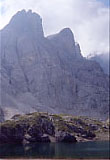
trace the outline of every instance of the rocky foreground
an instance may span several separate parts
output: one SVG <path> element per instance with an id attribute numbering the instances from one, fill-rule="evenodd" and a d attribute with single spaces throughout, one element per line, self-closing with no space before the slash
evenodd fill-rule
<path id="1" fill-rule="evenodd" d="M 73 142 L 102 140 L 108 140 L 109 138 L 109 123 L 107 122 L 95 120 L 85 117 L 79 117 L 64 115 L 58 115 L 45 113 L 41 113 L 35 112 L 36 113 L 32 113 L 24 115 L 17 115 L 13 116 L 11 120 L 6 121 L 2 123 L 0 123 L 0 144 L 7 143 L 15 143 L 26 144 L 40 142 L 69 142 L 73 143 Z"/>

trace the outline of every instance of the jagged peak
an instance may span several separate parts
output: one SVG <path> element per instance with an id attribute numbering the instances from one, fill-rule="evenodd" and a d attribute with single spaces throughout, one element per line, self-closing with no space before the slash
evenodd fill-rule
<path id="1" fill-rule="evenodd" d="M 65 28 L 61 30 L 60 33 L 61 34 L 72 34 L 73 36 L 73 33 L 71 29 L 69 28 Z"/>
<path id="2" fill-rule="evenodd" d="M 74 40 L 74 36 L 72 30 L 69 28 L 65 28 L 61 30 L 59 34 L 59 35 L 65 37 L 63 38 L 68 38 L 72 40 L 73 42 Z"/>
<path id="3" fill-rule="evenodd" d="M 51 35 L 50 34 L 47 38 L 51 40 L 51 39 L 55 39 L 59 38 L 63 40 L 67 40 L 70 41 L 75 44 L 74 37 L 72 30 L 69 28 L 65 28 L 63 29 L 59 32 L 59 33 Z"/>
<path id="4" fill-rule="evenodd" d="M 39 18 L 41 20 L 42 20 L 39 14 L 38 14 L 34 12 L 33 13 L 31 9 L 30 8 L 27 12 L 24 8 L 23 10 L 19 11 L 12 17 L 11 21 L 15 20 L 17 17 L 22 17 L 23 19 L 25 15 L 25 18 L 31 15 L 31 16 L 35 16 Z"/>
<path id="5" fill-rule="evenodd" d="M 59 36 L 64 38 L 68 37 L 72 38 L 73 41 L 74 37 L 72 30 L 69 28 L 66 28 L 62 29 L 59 33 L 51 35 L 50 35 L 46 38 L 51 39 L 58 37 Z"/>
<path id="6" fill-rule="evenodd" d="M 66 28 L 62 29 L 59 33 L 52 35 L 51 35 L 47 37 L 48 39 L 54 41 L 55 44 L 56 42 L 56 44 L 64 49 L 66 50 L 64 51 L 68 50 L 68 53 L 72 53 L 76 58 L 82 58 L 82 56 L 80 46 L 76 41 L 75 43 L 74 36 L 74 35 L 71 29 L 69 28 Z"/>
<path id="7" fill-rule="evenodd" d="M 29 10 L 27 11 L 23 9 L 23 10 L 17 12 L 11 19 L 8 25 L 5 27 L 6 29 L 9 28 L 13 29 L 16 33 L 21 34 L 19 33 L 23 34 L 22 33 L 24 34 L 25 32 L 28 33 L 30 32 L 31 34 L 32 32 L 35 37 L 37 36 L 37 38 L 40 37 L 44 37 L 43 29 L 42 24 L 42 20 L 39 14 L 38 14 L 34 12 L 31 11 L 33 10 Z"/>

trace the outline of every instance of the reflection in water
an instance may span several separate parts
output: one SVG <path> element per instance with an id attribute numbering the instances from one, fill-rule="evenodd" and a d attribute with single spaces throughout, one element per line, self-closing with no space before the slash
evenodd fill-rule
<path id="1" fill-rule="evenodd" d="M 64 143 L 39 143 L 31 145 L 24 145 L 26 146 L 20 145 L 1 145 L 0 148 L 0 158 L 21 158 L 19 157 L 26 158 L 63 158 L 109 158 L 109 142 L 87 142 L 81 143 L 81 142 L 79 143 L 70 144 Z"/>

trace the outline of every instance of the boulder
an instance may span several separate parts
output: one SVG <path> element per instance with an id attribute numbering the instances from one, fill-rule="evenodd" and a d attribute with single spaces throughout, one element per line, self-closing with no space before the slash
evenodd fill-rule
<path id="1" fill-rule="evenodd" d="M 45 134 L 42 136 L 41 137 L 41 142 L 45 142 L 43 143 L 47 142 L 51 142 L 49 136 Z"/>
<path id="2" fill-rule="evenodd" d="M 84 138 L 89 139 L 94 139 L 96 137 L 95 133 L 94 133 L 90 131 L 86 131 L 85 134 L 80 135 Z"/>
<path id="3" fill-rule="evenodd" d="M 55 134 L 56 142 L 60 142 L 71 143 L 77 142 L 76 138 L 74 136 L 67 132 L 63 132 L 59 131 Z"/>
<path id="4" fill-rule="evenodd" d="M 1 126 L 0 129 L 0 144 L 5 143 L 9 144 L 12 143 L 16 143 L 14 144 L 20 143 L 21 144 L 23 140 L 24 136 L 24 128 L 20 127 L 22 126 L 17 125 L 16 127 L 10 126 Z"/>

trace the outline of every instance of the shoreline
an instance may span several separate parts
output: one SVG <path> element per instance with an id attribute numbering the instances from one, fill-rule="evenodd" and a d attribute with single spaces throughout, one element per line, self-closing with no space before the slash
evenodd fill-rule
<path id="1" fill-rule="evenodd" d="M 43 158 L 30 158 L 32 159 L 28 158 L 18 158 L 20 159 L 16 158 L 18 159 L 14 158 L 15 159 L 11 158 L 0 158 L 0 160 L 5 160 L 3 159 L 8 160 L 109 160 L 109 157 L 108 159 L 106 158 L 107 159 L 103 158 L 104 159 L 100 158 L 96 159 L 92 158 L 84 159 L 86 158 L 78 158 L 80 159 L 74 158 L 66 158 L 65 159 L 63 158 L 64 159 L 61 158 L 56 159 L 58 158 L 54 159 L 50 158 L 52 159 L 48 158 L 50 159 L 46 158 L 42 159 Z"/>
<path id="2" fill-rule="evenodd" d="M 62 142 L 37 142 L 26 144 L 26 146 L 40 144 L 64 144 L 62 143 L 67 144 L 76 144 L 83 143 L 96 142 L 108 142 L 110 145 L 110 139 L 96 139 L 92 140 L 94 139 L 90 140 L 85 139 L 85 140 L 74 142 L 71 143 L 67 142 L 66 143 Z M 20 145 L 25 147 L 25 144 L 13 143 L 1 143 L 0 146 L 9 145 Z M 0 160 L 1 160 L 1 159 L 0 158 Z"/>
<path id="3" fill-rule="evenodd" d="M 64 144 L 76 144 L 81 143 L 94 142 L 109 142 L 110 144 L 110 139 L 103 139 L 99 140 L 101 139 L 90 140 L 84 139 L 86 140 L 74 142 L 72 143 L 67 142 Z M 65 142 L 35 142 L 30 144 L 25 144 L 28 145 L 41 144 L 62 144 Z M 14 143 L 3 143 L 1 144 L 0 145 L 1 146 L 6 144 L 7 145 L 21 145 L 25 147 L 25 145 L 24 144 Z M 1 160 L 1 159 L 0 158 L 0 160 Z"/>
<path id="4" fill-rule="evenodd" d="M 39 159 L 15 159 L 18 160 L 110 160 L 108 159 L 82 159 L 84 158 L 76 159 L 43 159 L 37 158 Z M 14 159 L 4 159 L 7 160 L 16 160 Z M 4 160 L 2 159 L 0 158 L 0 160 Z"/>

